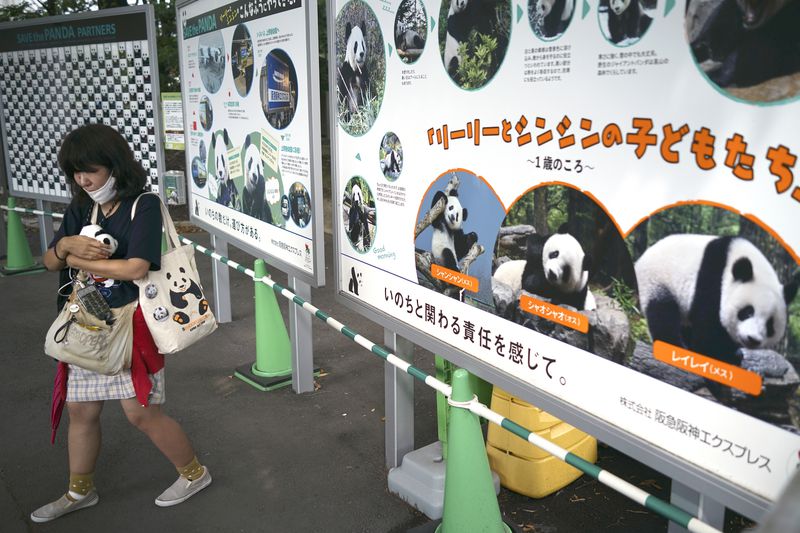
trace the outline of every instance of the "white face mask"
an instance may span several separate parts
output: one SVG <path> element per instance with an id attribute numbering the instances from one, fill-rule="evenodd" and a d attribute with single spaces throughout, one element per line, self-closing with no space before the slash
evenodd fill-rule
<path id="1" fill-rule="evenodd" d="M 112 200 L 116 197 L 117 193 L 115 186 L 116 180 L 111 174 L 105 184 L 100 188 L 94 191 L 85 191 L 95 202 L 102 205 Z"/>

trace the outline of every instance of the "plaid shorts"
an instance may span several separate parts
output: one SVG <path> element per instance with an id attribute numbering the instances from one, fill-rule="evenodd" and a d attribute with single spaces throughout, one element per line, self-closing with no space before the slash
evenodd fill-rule
<path id="1" fill-rule="evenodd" d="M 67 402 L 79 402 L 130 399 L 136 396 L 130 369 L 126 369 L 114 375 L 104 375 L 70 364 L 67 382 Z M 133 319 L 133 353 L 148 352 L 150 356 L 157 355 L 157 348 L 152 339 L 141 312 L 141 308 L 137 307 Z M 165 388 L 164 367 L 149 377 L 153 385 L 148 400 L 148 404 L 163 404 L 165 400 Z"/>
<path id="2" fill-rule="evenodd" d="M 81 402 L 135 398 L 135 392 L 131 376 L 130 370 L 126 369 L 114 375 L 104 375 L 69 364 L 69 375 L 67 383 L 67 402 Z M 149 377 L 154 385 L 149 397 L 149 404 L 163 404 L 165 400 L 165 387 L 164 368 Z"/>

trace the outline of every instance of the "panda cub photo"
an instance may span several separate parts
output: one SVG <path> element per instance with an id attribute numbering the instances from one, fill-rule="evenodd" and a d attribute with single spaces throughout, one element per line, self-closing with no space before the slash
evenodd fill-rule
<path id="1" fill-rule="evenodd" d="M 594 310 L 596 306 L 594 298 L 588 287 L 589 277 L 592 261 L 590 255 L 585 253 L 581 245 L 575 237 L 569 233 L 567 225 L 562 225 L 554 235 L 531 234 L 526 238 L 525 259 L 507 261 L 498 267 L 493 276 L 493 282 L 509 286 L 515 294 L 524 291 L 544 298 L 558 305 L 567 305 L 579 310 Z"/>
<path id="2" fill-rule="evenodd" d="M 453 189 L 447 195 L 441 191 L 437 191 L 432 200 L 431 207 L 435 206 L 442 198 L 446 199 L 445 209 L 432 221 L 433 231 L 431 242 L 431 248 L 434 262 L 439 265 L 455 271 L 459 271 L 459 263 L 466 255 L 470 249 L 479 240 L 476 232 L 465 233 L 463 227 L 468 215 L 467 209 L 461 206 L 457 190 Z"/>
<path id="3" fill-rule="evenodd" d="M 798 276 L 784 286 L 769 261 L 756 246 L 744 238 L 689 234 L 675 234 L 663 238 L 647 249 L 635 264 L 640 303 L 653 341 L 659 340 L 734 365 L 741 365 L 742 358 L 738 348 L 763 349 L 774 347 L 784 336 L 787 326 L 787 308 L 798 292 Z"/>

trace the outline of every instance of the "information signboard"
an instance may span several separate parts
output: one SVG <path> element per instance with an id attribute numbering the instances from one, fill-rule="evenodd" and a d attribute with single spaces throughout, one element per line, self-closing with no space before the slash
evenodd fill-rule
<path id="1" fill-rule="evenodd" d="M 9 190 L 12 195 L 61 202 L 70 201 L 69 188 L 57 162 L 57 153 L 64 135 L 78 126 L 91 123 L 102 123 L 117 129 L 130 144 L 135 156 L 148 173 L 148 183 L 153 191 L 158 192 L 159 178 L 163 173 L 163 152 L 161 139 L 157 50 L 154 41 L 154 22 L 152 6 L 135 6 L 53 17 L 40 18 L 0 24 L 0 130 L 5 148 Z"/>
<path id="2" fill-rule="evenodd" d="M 321 167 L 319 124 L 319 96 L 316 3 L 298 0 L 266 1 L 239 1 L 222 6 L 210 0 L 199 0 L 178 5 L 178 17 L 182 89 L 186 122 L 186 151 L 191 219 L 208 230 L 221 235 L 314 286 L 324 284 Z"/>
<path id="3" fill-rule="evenodd" d="M 631 2 L 626 10 L 603 0 L 593 3 L 490 0 L 442 1 L 335 1 L 329 11 L 334 210 L 337 286 L 342 301 L 414 341 L 518 390 L 527 389 L 589 416 L 617 439 L 645 442 L 691 479 L 714 476 L 720 502 L 737 489 L 765 502 L 776 498 L 789 476 L 800 467 L 800 298 L 796 298 L 800 244 L 800 184 L 797 179 L 800 62 L 796 56 L 800 4 L 787 3 L 780 12 L 742 13 L 735 2 Z M 769 49 L 769 63 L 750 52 Z"/>
<path id="4" fill-rule="evenodd" d="M 162 108 L 163 126 L 165 138 L 165 149 L 170 150 L 184 150 L 184 132 L 183 109 L 181 94 L 177 92 L 169 92 L 167 93 L 161 93 L 161 102 Z"/>

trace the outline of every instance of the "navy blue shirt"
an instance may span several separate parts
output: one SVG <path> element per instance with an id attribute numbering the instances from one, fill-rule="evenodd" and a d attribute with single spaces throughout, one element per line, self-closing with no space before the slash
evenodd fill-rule
<path id="1" fill-rule="evenodd" d="M 135 217 L 131 221 L 131 211 L 135 198 L 123 199 L 115 212 L 107 218 L 98 209 L 97 222 L 104 230 L 118 241 L 118 247 L 110 259 L 121 259 L 140 258 L 150 262 L 150 270 L 159 270 L 161 254 L 161 233 L 162 223 L 159 198 L 152 194 L 145 194 L 140 197 L 136 207 Z M 62 237 L 78 235 L 83 227 L 91 223 L 91 215 L 93 204 L 81 205 L 74 198 L 67 208 L 61 225 L 50 244 L 53 248 Z M 139 289 L 132 281 L 112 280 L 96 276 L 95 281 L 98 288 L 108 302 L 110 307 L 116 308 L 138 299 Z M 60 272 L 60 284 L 65 286 L 70 280 L 70 269 L 66 268 Z M 58 301 L 59 311 L 63 306 L 67 297 L 60 294 Z M 70 291 L 70 286 L 61 291 L 66 294 Z"/>

